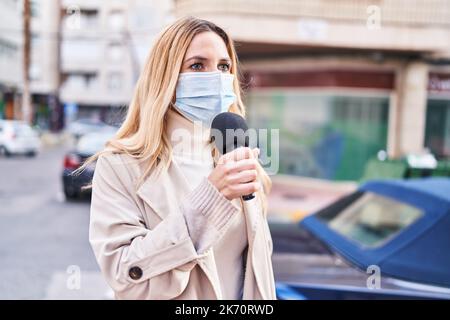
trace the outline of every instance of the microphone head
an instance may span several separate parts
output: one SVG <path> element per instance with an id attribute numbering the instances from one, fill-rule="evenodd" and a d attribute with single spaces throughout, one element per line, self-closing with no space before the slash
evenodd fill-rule
<path id="1" fill-rule="evenodd" d="M 224 112 L 217 115 L 213 120 L 211 126 L 211 137 L 212 141 L 214 141 L 217 148 L 222 155 L 233 150 L 239 147 L 249 147 L 249 139 L 246 133 L 248 129 L 247 123 L 244 118 L 239 115 L 235 113 L 229 112 Z"/>

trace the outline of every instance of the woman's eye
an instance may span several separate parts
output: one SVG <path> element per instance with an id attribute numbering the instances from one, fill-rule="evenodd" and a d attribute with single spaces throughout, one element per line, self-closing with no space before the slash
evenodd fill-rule
<path id="1" fill-rule="evenodd" d="M 195 63 L 191 65 L 190 68 L 191 69 L 197 71 L 201 70 L 202 64 L 200 63 Z"/>
<path id="2" fill-rule="evenodd" d="M 230 67 L 230 65 L 228 64 L 220 64 L 219 67 L 220 70 L 223 71 L 229 71 Z"/>

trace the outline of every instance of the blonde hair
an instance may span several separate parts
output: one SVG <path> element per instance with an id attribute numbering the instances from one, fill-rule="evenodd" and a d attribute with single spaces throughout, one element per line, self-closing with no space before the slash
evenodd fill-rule
<path id="1" fill-rule="evenodd" d="M 146 169 L 138 182 L 138 186 L 142 184 L 145 179 L 153 170 L 157 170 L 157 174 L 162 170 L 167 170 L 171 161 L 171 144 L 166 132 L 165 116 L 171 104 L 175 103 L 175 91 L 184 56 L 193 38 L 198 34 L 204 32 L 216 32 L 225 42 L 231 61 L 230 73 L 235 74 L 234 89 L 236 96 L 236 101 L 230 106 L 229 111 L 245 117 L 245 107 L 241 99 L 242 91 L 240 83 L 241 75 L 238 66 L 238 60 L 233 41 L 224 30 L 211 22 L 193 17 L 185 17 L 175 21 L 160 33 L 147 59 L 136 85 L 133 96 L 124 121 L 113 138 L 106 142 L 105 148 L 88 158 L 73 174 L 79 174 L 91 163 L 97 160 L 102 154 L 111 152 L 116 153 L 124 153 L 140 161 L 147 161 Z M 260 165 L 258 171 L 263 187 L 262 198 L 265 209 L 266 197 L 271 187 L 271 180 Z"/>

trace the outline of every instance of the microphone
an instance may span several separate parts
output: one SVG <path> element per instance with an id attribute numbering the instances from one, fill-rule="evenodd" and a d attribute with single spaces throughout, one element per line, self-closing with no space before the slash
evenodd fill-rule
<path id="1" fill-rule="evenodd" d="M 217 148 L 222 155 L 235 149 L 241 147 L 249 147 L 249 139 L 247 134 L 245 134 L 248 129 L 248 126 L 244 118 L 235 113 L 229 112 L 224 112 L 216 115 L 211 124 L 211 139 L 215 144 Z M 242 196 L 242 200 L 247 201 L 252 199 L 256 196 L 253 194 L 252 194 Z"/>

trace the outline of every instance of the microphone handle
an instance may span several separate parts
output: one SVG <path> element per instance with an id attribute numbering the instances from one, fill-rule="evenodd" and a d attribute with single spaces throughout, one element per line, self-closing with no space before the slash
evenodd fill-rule
<path id="1" fill-rule="evenodd" d="M 255 196 L 252 192 L 252 194 L 242 196 L 242 199 L 245 201 L 251 200 L 251 199 L 255 198 Z"/>

